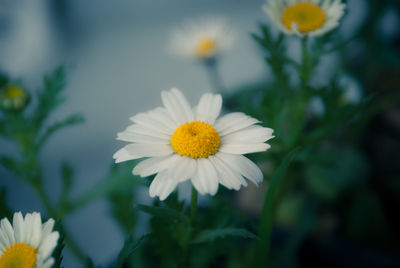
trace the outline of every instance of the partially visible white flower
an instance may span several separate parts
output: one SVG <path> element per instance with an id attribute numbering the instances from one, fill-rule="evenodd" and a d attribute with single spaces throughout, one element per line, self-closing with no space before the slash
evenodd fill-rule
<path id="1" fill-rule="evenodd" d="M 179 183 L 189 180 L 200 194 L 216 195 L 219 183 L 229 189 L 239 190 L 243 186 L 247 186 L 246 178 L 257 185 L 264 179 L 260 168 L 242 154 L 266 151 L 271 145 L 264 143 L 272 138 L 273 129 L 258 126 L 258 120 L 239 112 L 226 114 L 218 119 L 222 104 L 222 95 L 206 93 L 202 96 L 197 106 L 192 108 L 184 96 L 179 90 L 174 88 L 168 91 L 162 91 L 161 96 L 164 107 L 160 107 L 145 113 L 140 113 L 132 117 L 133 124 L 122 132 L 118 133 L 117 139 L 126 141 L 130 143 L 115 153 L 116 163 L 134 159 L 147 158 L 138 164 L 133 170 L 133 174 L 146 177 L 157 173 L 150 186 L 149 192 L 151 197 L 159 196 L 160 200 L 166 199 Z"/>
<path id="2" fill-rule="evenodd" d="M 354 105 L 360 103 L 363 96 L 362 87 L 359 82 L 353 77 L 349 75 L 342 75 L 339 80 L 339 84 L 342 88 L 343 90 L 342 101 L 347 104 L 352 104 Z"/>
<path id="3" fill-rule="evenodd" d="M 264 10 L 280 30 L 286 34 L 290 35 L 307 36 L 317 36 L 322 35 L 338 26 L 340 20 L 344 13 L 346 6 L 341 0 L 267 0 L 267 2 L 264 6 Z"/>
<path id="4" fill-rule="evenodd" d="M 57 244 L 59 234 L 57 231 L 53 231 L 54 221 L 53 219 L 49 219 L 46 223 L 42 224 L 40 213 L 26 214 L 25 219 L 20 212 L 14 213 L 12 226 L 6 217 L 0 221 L 0 267 L 3 268 L 19 267 L 28 268 L 49 268 L 54 264 L 54 260 L 51 256 L 52 253 Z"/>
<path id="5" fill-rule="evenodd" d="M 205 18 L 201 19 L 188 21 L 179 28 L 175 29 L 172 34 L 169 47 L 172 53 L 179 56 L 202 59 L 207 59 L 214 58 L 219 54 L 227 50 L 232 46 L 234 39 L 234 35 L 231 27 L 228 26 L 227 21 L 223 18 Z"/>

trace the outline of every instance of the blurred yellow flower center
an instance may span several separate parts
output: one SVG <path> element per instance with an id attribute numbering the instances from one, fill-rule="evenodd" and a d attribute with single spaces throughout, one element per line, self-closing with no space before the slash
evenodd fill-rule
<path id="1" fill-rule="evenodd" d="M 284 10 L 282 16 L 282 22 L 288 29 L 292 29 L 292 22 L 297 23 L 298 29 L 301 33 L 307 33 L 314 30 L 321 28 L 326 20 L 326 16 L 324 11 L 317 5 L 313 3 L 309 2 L 300 2 L 295 4 L 287 6 Z"/>
<path id="2" fill-rule="evenodd" d="M 3 92 L 4 97 L 8 99 L 15 99 L 19 98 L 24 94 L 24 90 L 19 86 L 13 85 L 9 85 L 11 86 L 6 87 Z"/>
<path id="3" fill-rule="evenodd" d="M 183 156 L 186 156 L 197 159 L 198 158 L 206 158 L 210 155 L 216 154 L 220 146 L 220 137 L 218 133 L 210 124 L 199 121 L 194 121 L 192 122 L 183 124 L 176 129 L 173 134 L 171 138 L 171 144 L 175 152 Z"/>
<path id="4" fill-rule="evenodd" d="M 36 268 L 36 263 L 37 253 L 35 249 L 24 242 L 17 242 L 12 245 L 6 248 L 2 253 L 3 253 L 0 257 L 0 268 Z"/>
<path id="5" fill-rule="evenodd" d="M 204 37 L 202 37 L 198 42 L 195 49 L 196 56 L 200 58 L 207 58 L 213 56 L 214 56 L 216 49 L 216 43 L 214 39 L 206 36 Z"/>

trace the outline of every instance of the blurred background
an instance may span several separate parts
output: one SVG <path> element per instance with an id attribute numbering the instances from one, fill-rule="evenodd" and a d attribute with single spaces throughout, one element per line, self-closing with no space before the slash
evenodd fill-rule
<path id="1" fill-rule="evenodd" d="M 225 86 L 231 93 L 250 85 L 261 84 L 269 80 L 272 73 L 264 62 L 262 51 L 250 36 L 250 32 L 258 32 L 257 22 L 270 23 L 261 8 L 264 2 L 260 0 L 211 0 L 195 1 L 171 0 L 167 1 L 125 0 L 108 1 L 104 0 L 0 0 L 0 70 L 13 77 L 20 78 L 32 94 L 41 85 L 43 75 L 64 63 L 67 73 L 67 87 L 63 94 L 68 98 L 67 102 L 49 119 L 49 123 L 68 114 L 79 112 L 87 119 L 84 124 L 65 129 L 50 139 L 42 152 L 47 190 L 55 200 L 60 192 L 59 168 L 62 161 L 67 161 L 75 168 L 76 180 L 72 193 L 79 196 L 104 178 L 110 167 L 113 153 L 124 144 L 115 140 L 116 133 L 124 129 L 129 122 L 129 117 L 140 111 L 151 109 L 161 104 L 160 91 L 174 87 L 179 87 L 193 104 L 204 92 L 209 92 L 212 86 L 202 65 L 197 62 L 175 57 L 168 52 L 168 44 L 172 30 L 188 20 L 211 16 L 225 17 L 234 31 L 236 38 L 232 49 L 222 57 L 220 64 L 220 73 Z M 363 92 L 399 90 L 400 64 L 397 60 L 400 46 L 400 22 L 399 3 L 395 1 L 380 1 L 348 0 L 348 13 L 339 29 L 343 39 L 350 38 L 357 34 L 357 38 L 347 46 L 345 56 L 334 53 L 324 56 L 311 84 L 318 86 L 331 77 L 338 67 L 344 67 L 349 74 L 342 82 L 356 89 L 349 96 L 356 100 Z M 400 149 L 399 141 L 400 125 L 400 108 L 399 104 L 377 115 L 368 126 L 370 143 L 364 149 L 366 161 L 375 165 L 370 167 L 368 183 L 364 183 L 359 206 L 376 209 L 368 218 L 369 209 L 361 212 L 366 225 L 373 224 L 385 229 L 385 235 L 400 239 L 398 229 L 399 177 Z M 110 264 L 118 253 L 125 238 L 111 217 L 108 203 L 104 200 L 98 200 L 75 212 L 67 218 L 65 223 L 72 236 L 85 252 L 99 264 L 104 265 Z M 7 200 L 13 211 L 43 211 L 42 205 L 34 192 L 26 185 L 15 180 L 4 168 L 0 167 L 0 185 L 8 189 Z M 244 191 L 239 199 L 239 207 L 251 215 L 257 215 L 260 208 L 249 202 Z M 336 214 L 328 210 L 322 226 L 331 230 L 341 224 Z M 288 44 L 289 53 L 295 58 L 299 58 L 300 44 L 294 37 Z M 17 154 L 16 148 L 6 140 L 0 140 L 0 151 L 13 155 Z M 66 249 L 64 267 L 77 267 L 78 263 Z M 292 200 L 287 200 L 285 208 L 291 209 L 299 204 L 294 195 Z M 378 231 L 372 243 L 386 243 L 385 237 Z M 317 99 L 312 105 L 317 113 L 324 109 Z M 141 203 L 151 202 L 144 187 Z M 397 53 L 395 57 L 382 53 L 388 48 Z M 291 222 L 282 211 L 283 227 Z M 379 183 L 390 178 L 390 184 Z M 346 206 L 346 201 L 342 199 L 340 206 Z M 396 254 L 390 246 L 390 256 Z"/>

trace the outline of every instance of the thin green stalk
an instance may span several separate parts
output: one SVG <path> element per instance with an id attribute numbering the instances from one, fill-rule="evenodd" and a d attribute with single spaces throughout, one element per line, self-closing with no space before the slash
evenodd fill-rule
<path id="1" fill-rule="evenodd" d="M 197 219 L 197 215 L 198 199 L 198 194 L 195 188 L 193 187 L 192 186 L 191 201 L 191 208 L 190 212 L 191 216 L 191 224 L 193 227 L 196 223 Z"/>
<path id="2" fill-rule="evenodd" d="M 211 85 L 217 93 L 226 93 L 226 89 L 223 83 L 219 72 L 218 63 L 217 59 L 213 58 L 215 59 L 209 59 L 204 61 L 204 63 L 210 82 Z"/>
<path id="3" fill-rule="evenodd" d="M 57 219 L 58 217 L 57 213 L 56 212 L 52 206 L 49 198 L 44 190 L 42 183 L 40 178 L 40 180 L 35 180 L 39 182 L 37 183 L 32 184 L 33 187 L 36 191 L 47 212 L 51 218 Z M 77 245 L 71 238 L 67 232 L 63 227 L 63 231 L 64 237 L 65 242 L 73 254 L 77 257 L 79 261 L 83 262 L 86 258 L 85 256 Z"/>
<path id="4" fill-rule="evenodd" d="M 272 231 L 273 221 L 273 211 L 276 193 L 287 169 L 292 161 L 298 150 L 298 148 L 293 149 L 284 159 L 272 178 L 267 192 L 265 196 L 264 203 L 260 220 L 258 234 L 259 239 L 255 246 L 255 255 L 253 259 L 253 265 L 250 267 L 262 267 L 264 268 L 269 267 L 270 262 L 269 258 L 270 248 L 270 240 Z"/>

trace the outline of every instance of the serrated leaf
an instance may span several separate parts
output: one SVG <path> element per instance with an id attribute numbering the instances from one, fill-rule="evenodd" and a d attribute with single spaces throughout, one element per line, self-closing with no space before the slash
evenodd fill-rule
<path id="1" fill-rule="evenodd" d="M 141 244 L 149 235 L 150 234 L 146 234 L 146 235 L 141 236 L 136 242 L 133 236 L 129 236 L 125 241 L 124 245 L 119 254 L 117 260 L 116 265 L 115 263 L 114 268 L 123 268 L 124 263 L 129 257 Z"/>
<path id="2" fill-rule="evenodd" d="M 256 235 L 251 232 L 247 230 L 242 228 L 227 227 L 225 228 L 221 228 L 206 230 L 202 231 L 192 242 L 193 243 L 202 243 L 211 242 L 217 239 L 227 237 L 237 237 L 249 239 L 259 239 Z"/>
<path id="3" fill-rule="evenodd" d="M 182 213 L 178 211 L 169 208 L 163 207 L 156 207 L 144 205 L 139 204 L 135 206 L 136 208 L 153 216 L 156 217 L 169 221 L 178 221 L 182 222 L 189 223 L 189 218 Z"/>
<path id="4" fill-rule="evenodd" d="M 37 107 L 34 112 L 34 117 L 33 115 L 34 122 L 37 128 L 39 128 L 42 122 L 47 118 L 51 111 L 61 104 L 64 100 L 64 98 L 60 97 L 59 94 L 65 86 L 65 72 L 63 67 L 60 67 L 54 70 L 52 74 L 45 76 L 43 83 L 44 87 L 38 94 L 38 103 Z"/>
<path id="5" fill-rule="evenodd" d="M 62 253 L 63 250 L 65 246 L 64 240 L 64 236 L 61 232 L 60 237 L 57 243 L 57 246 L 54 251 L 53 256 L 55 262 L 54 263 L 53 268 L 63 268 L 63 266 L 61 266 L 63 258 Z"/>

